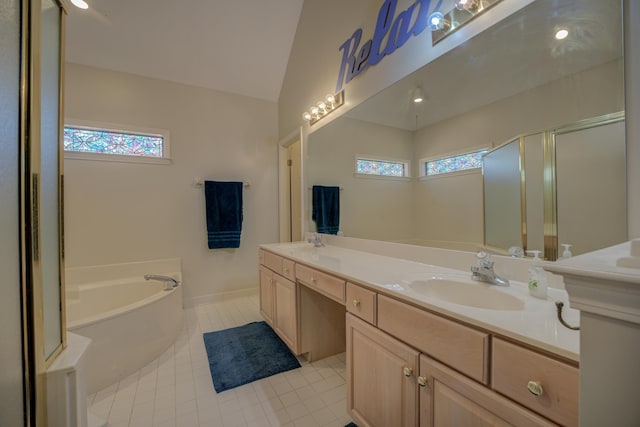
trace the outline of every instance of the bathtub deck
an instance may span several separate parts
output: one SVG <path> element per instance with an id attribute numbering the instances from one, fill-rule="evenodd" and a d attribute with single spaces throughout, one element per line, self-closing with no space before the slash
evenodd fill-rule
<path id="1" fill-rule="evenodd" d="M 310 363 L 300 360 L 303 367 L 217 394 L 213 388 L 202 337 L 202 333 L 223 329 L 261 320 L 258 295 L 222 301 L 185 310 L 185 326 L 175 344 L 166 352 L 147 366 L 127 378 L 88 397 L 89 412 L 109 421 L 109 427 L 159 427 L 262 426 L 266 427 L 285 426 L 343 426 L 351 421 L 346 412 L 345 354 Z"/>

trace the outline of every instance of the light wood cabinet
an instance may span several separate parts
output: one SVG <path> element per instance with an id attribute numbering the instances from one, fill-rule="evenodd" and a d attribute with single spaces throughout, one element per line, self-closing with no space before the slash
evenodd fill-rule
<path id="1" fill-rule="evenodd" d="M 376 326 L 377 310 L 377 294 L 360 286 L 351 283 L 347 283 L 346 292 L 346 307 L 349 312 L 370 323 Z"/>
<path id="2" fill-rule="evenodd" d="M 417 421 L 417 389 L 416 376 L 419 352 L 350 314 L 347 314 L 347 403 L 349 412 L 358 426 L 415 426 Z"/>
<path id="3" fill-rule="evenodd" d="M 269 252 L 260 250 L 259 259 L 266 264 L 259 266 L 260 312 L 265 320 L 292 351 L 296 355 L 301 353 L 300 347 L 298 305 L 298 291 L 295 283 L 267 267 L 278 269 L 284 275 L 285 269 L 293 274 L 294 268 L 292 262 Z"/>
<path id="4" fill-rule="evenodd" d="M 565 360 L 504 339 L 497 334 L 411 304 L 376 288 L 346 282 L 343 278 L 260 249 L 260 306 L 262 315 L 295 354 L 306 354 L 308 360 L 313 361 L 345 351 L 346 341 L 347 393 L 347 410 L 358 426 L 365 426 L 525 426 L 578 425 L 578 367 Z M 544 392 L 536 397 L 528 386 L 529 382 L 540 385 Z"/>
<path id="5" fill-rule="evenodd" d="M 579 370 L 575 367 L 498 338 L 494 338 L 492 348 L 492 388 L 506 396 L 562 425 L 578 425 L 578 406 Z"/>
<path id="6" fill-rule="evenodd" d="M 442 364 L 424 355 L 420 355 L 419 388 L 420 427 L 476 426 L 480 427 L 499 426 L 553 426 L 554 424 L 493 391 L 471 380 Z"/>
<path id="7" fill-rule="evenodd" d="M 476 380 L 486 384 L 488 380 L 488 367 L 489 335 L 485 332 L 479 331 L 388 297 L 380 295 L 378 299 L 378 327 L 423 352 L 430 355 Z"/>
<path id="8" fill-rule="evenodd" d="M 274 323 L 274 319 L 273 276 L 273 272 L 263 266 L 259 266 L 259 281 L 260 303 L 260 312 L 267 323 L 273 327 Z"/>
<path id="9" fill-rule="evenodd" d="M 296 279 L 303 283 L 310 288 L 344 305 L 345 303 L 345 288 L 346 282 L 341 279 L 312 268 L 303 265 L 297 264 L 295 268 L 296 272 Z"/>
<path id="10" fill-rule="evenodd" d="M 297 323 L 298 319 L 297 304 L 297 289 L 295 283 L 281 276 L 274 274 L 273 287 L 273 294 L 275 298 L 275 318 L 274 327 L 276 332 L 289 347 L 296 353 L 298 353 L 298 330 Z"/>

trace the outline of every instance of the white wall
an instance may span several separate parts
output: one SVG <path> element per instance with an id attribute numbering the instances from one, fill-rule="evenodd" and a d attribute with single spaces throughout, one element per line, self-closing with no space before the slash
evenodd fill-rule
<path id="1" fill-rule="evenodd" d="M 415 133 L 415 160 L 483 147 L 499 145 L 520 134 L 553 128 L 579 120 L 624 110 L 623 82 L 621 78 L 623 64 L 619 61 L 614 61 L 598 67 L 541 86 L 425 128 Z M 446 240 L 483 243 L 483 220 L 482 177 L 479 171 L 474 174 L 448 176 L 417 182 L 415 186 L 416 233 L 419 238 L 433 240 Z"/>
<path id="2" fill-rule="evenodd" d="M 318 185 L 337 185 L 343 188 L 340 194 L 340 229 L 346 236 L 367 238 L 379 240 L 402 240 L 411 238 L 413 234 L 413 221 L 411 209 L 406 208 L 412 204 L 412 182 L 408 180 L 398 180 L 375 177 L 355 176 L 355 159 L 357 155 L 379 158 L 411 161 L 413 153 L 412 132 L 397 129 L 342 117 L 340 121 L 335 121 L 310 137 L 305 160 L 307 181 L 307 186 Z M 315 230 L 315 224 L 311 219 L 311 199 L 309 188 L 306 209 L 307 224 L 310 230 Z"/>
<path id="3" fill-rule="evenodd" d="M 277 108 L 275 103 L 152 79 L 67 63 L 65 119 L 78 119 L 170 130 L 172 161 L 170 165 L 105 162 L 67 159 L 65 163 L 65 233 L 67 266 L 72 267 L 176 257 L 182 258 L 186 299 L 258 286 L 256 256 L 258 243 L 277 241 Z M 244 191 L 244 219 L 240 249 L 232 251 L 208 251 L 206 238 L 203 189 L 192 186 L 193 176 L 211 179 L 251 181 L 251 187 Z"/>

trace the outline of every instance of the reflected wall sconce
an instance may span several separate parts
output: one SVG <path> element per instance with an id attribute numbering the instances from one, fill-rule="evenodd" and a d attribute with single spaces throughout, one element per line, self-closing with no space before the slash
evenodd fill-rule
<path id="1" fill-rule="evenodd" d="M 308 111 L 305 111 L 302 115 L 303 120 L 309 122 L 311 126 L 344 104 L 344 91 L 341 91 L 334 95 L 328 94 L 324 100 L 320 101 L 315 105 L 310 107 Z"/>
<path id="2" fill-rule="evenodd" d="M 455 31 L 502 0 L 455 0 L 454 8 L 445 14 L 439 11 L 432 13 L 428 19 L 430 28 L 432 32 L 432 45 L 436 44 Z"/>

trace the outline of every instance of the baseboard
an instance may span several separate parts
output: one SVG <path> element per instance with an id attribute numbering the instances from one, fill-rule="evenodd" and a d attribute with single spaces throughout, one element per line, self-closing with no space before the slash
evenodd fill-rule
<path id="1" fill-rule="evenodd" d="M 217 293 L 214 293 L 206 295 L 184 299 L 183 304 L 184 308 L 190 308 L 201 305 L 238 298 L 257 295 L 259 291 L 259 287 L 252 287 L 254 288 L 241 289 L 241 290 Z"/>

